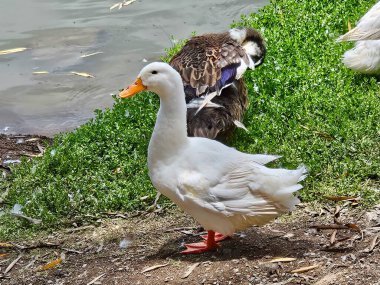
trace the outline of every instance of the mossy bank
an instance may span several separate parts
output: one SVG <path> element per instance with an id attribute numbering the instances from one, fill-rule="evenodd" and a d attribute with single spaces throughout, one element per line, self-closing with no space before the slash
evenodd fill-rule
<path id="1" fill-rule="evenodd" d="M 301 163 L 306 165 L 310 172 L 300 196 L 305 201 L 322 200 L 324 195 L 351 195 L 363 197 L 364 203 L 369 205 L 378 202 L 380 197 L 380 103 L 379 86 L 374 78 L 353 73 L 342 65 L 341 56 L 352 44 L 335 44 L 335 38 L 347 31 L 348 22 L 355 23 L 376 1 L 345 0 L 338 2 L 323 0 L 280 0 L 272 2 L 256 14 L 244 16 L 235 26 L 250 26 L 260 29 L 267 41 L 268 53 L 264 64 L 258 69 L 247 74 L 246 81 L 249 88 L 250 107 L 243 122 L 250 132 L 237 131 L 229 144 L 242 151 L 254 153 L 271 153 L 283 156 L 277 166 L 295 168 Z M 55 137 L 54 143 L 43 156 L 13 168 L 13 175 L 0 181 L 0 192 L 8 192 L 4 201 L 5 214 L 14 204 L 21 204 L 25 215 L 43 220 L 42 224 L 35 226 L 6 214 L 0 217 L 0 238 L 11 238 L 29 231 L 52 228 L 76 221 L 83 221 L 87 214 L 95 215 L 107 211 L 130 211 L 145 208 L 152 203 L 155 193 L 148 176 L 146 160 L 148 143 L 154 124 L 159 100 L 152 94 L 147 94 L 123 101 L 116 99 L 113 109 L 96 112 L 96 117 L 73 132 Z M 173 54 L 175 48 L 168 53 Z"/>

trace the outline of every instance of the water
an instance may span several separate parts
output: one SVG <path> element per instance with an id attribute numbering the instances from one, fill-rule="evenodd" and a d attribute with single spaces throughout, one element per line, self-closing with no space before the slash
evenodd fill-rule
<path id="1" fill-rule="evenodd" d="M 0 56 L 0 133 L 30 133 L 48 135 L 73 129 L 86 121 L 93 116 L 93 110 L 112 106 L 113 100 L 110 95 L 131 82 L 146 63 L 158 60 L 164 53 L 164 48 L 172 46 L 171 35 L 176 39 L 187 38 L 194 31 L 200 34 L 206 32 L 217 32 L 226 30 L 233 21 L 239 20 L 241 14 L 248 14 L 267 4 L 268 0 L 247 1 L 239 0 L 218 1 L 212 0 L 177 1 L 173 0 L 141 0 L 119 10 L 115 9 L 110 12 L 109 8 L 119 0 L 34 0 L 24 1 L 2 0 L 0 14 L 0 50 L 21 47 L 28 47 L 24 52 Z M 84 72 L 94 75 L 95 79 L 69 75 L 71 71 Z M 104 52 L 84 59 L 79 56 L 94 52 Z M 34 71 L 48 71 L 50 74 L 32 75 Z"/>

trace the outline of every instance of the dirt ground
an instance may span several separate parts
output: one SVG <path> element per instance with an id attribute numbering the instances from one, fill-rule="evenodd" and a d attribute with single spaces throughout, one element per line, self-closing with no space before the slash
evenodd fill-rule
<path id="1" fill-rule="evenodd" d="M 362 210 L 355 199 L 351 201 L 326 201 L 325 205 L 301 204 L 296 211 L 263 227 L 253 227 L 222 242 L 216 251 L 197 255 L 181 255 L 184 243 L 199 242 L 202 231 L 192 219 L 178 210 L 167 209 L 162 211 L 129 216 L 125 213 L 103 213 L 96 217 L 88 217 L 92 222 L 80 224 L 73 224 L 72 228 L 63 229 L 26 240 L 0 241 L 0 284 L 42 284 L 150 284 L 315 284 L 319 285 L 336 284 L 380 284 L 380 205 L 370 210 Z M 7 137 L 0 135 L 0 154 L 3 171 L 9 171 L 3 161 L 19 159 L 20 155 L 32 157 L 43 152 L 43 143 L 50 139 L 33 136 L 17 137 Z"/>
<path id="2" fill-rule="evenodd" d="M 380 284 L 380 250 L 378 234 L 380 230 L 380 206 L 370 211 L 364 211 L 353 207 L 347 203 L 337 207 L 332 202 L 328 206 L 321 208 L 303 204 L 292 214 L 263 227 L 255 227 L 234 235 L 231 239 L 221 242 L 217 251 L 196 255 L 180 255 L 184 243 L 200 241 L 200 230 L 192 219 L 177 210 L 168 210 L 161 213 L 152 213 L 131 217 L 122 214 L 108 213 L 94 223 L 66 229 L 25 241 L 6 241 L 14 247 L 2 247 L 0 259 L 1 284 L 172 284 L 367 284 Z M 330 227 L 347 225 L 347 229 L 317 229 L 312 226 L 322 227 L 327 225 Z M 334 223 L 335 212 L 339 212 L 338 217 L 340 224 Z M 294 258 L 277 262 L 274 258 Z M 298 269 L 305 272 L 291 273 Z M 13 267 L 8 268 L 17 260 Z"/>
<path id="3" fill-rule="evenodd" d="M 47 137 L 35 135 L 10 135 L 0 134 L 0 169 L 5 173 L 9 173 L 11 165 L 19 162 L 22 157 L 31 158 L 42 155 L 47 144 L 51 143 L 52 139 Z"/>

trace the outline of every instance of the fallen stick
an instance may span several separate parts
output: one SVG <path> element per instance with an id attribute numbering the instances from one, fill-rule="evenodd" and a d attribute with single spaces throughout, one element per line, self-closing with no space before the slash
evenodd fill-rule
<path id="1" fill-rule="evenodd" d="M 192 265 L 188 267 L 188 269 L 181 278 L 184 279 L 188 277 L 193 271 L 198 265 L 199 267 L 200 262 L 196 262 L 198 263 L 195 263 Z"/>
<path id="2" fill-rule="evenodd" d="M 105 273 L 104 273 L 100 275 L 95 278 L 85 285 L 89 285 L 93 284 L 101 278 L 107 274 Z"/>
<path id="3" fill-rule="evenodd" d="M 170 232 L 180 231 L 187 230 L 194 230 L 198 228 L 194 227 L 176 227 L 178 228 L 174 228 L 168 229 L 164 231 L 165 233 Z"/>
<path id="4" fill-rule="evenodd" d="M 10 273 L 10 271 L 19 260 L 21 259 L 22 255 L 19 255 L 16 259 L 12 261 L 6 269 L 5 268 L 4 274 L 7 274 L 9 271 Z"/>
<path id="5" fill-rule="evenodd" d="M 169 263 L 164 263 L 166 264 L 161 264 L 152 266 L 145 269 L 140 273 L 143 273 L 148 272 L 159 268 L 164 267 L 169 265 Z"/>

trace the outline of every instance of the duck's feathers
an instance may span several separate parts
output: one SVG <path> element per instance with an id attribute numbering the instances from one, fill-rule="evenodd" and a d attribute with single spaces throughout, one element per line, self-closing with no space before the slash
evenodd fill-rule
<path id="1" fill-rule="evenodd" d="M 192 37 L 186 44 L 179 53 L 174 56 L 169 64 L 178 71 L 182 77 L 186 94 L 190 94 L 193 96 L 201 96 L 202 94 L 214 92 L 220 93 L 221 90 L 231 84 L 234 79 L 239 79 L 246 68 L 253 68 L 260 63 L 265 54 L 265 44 L 260 34 L 256 31 L 252 29 L 245 29 L 245 36 L 242 40 L 252 41 L 256 45 L 257 49 L 249 48 L 250 52 L 254 52 L 256 54 L 248 54 L 244 47 L 244 43 L 239 41 L 235 38 L 231 37 L 231 31 L 217 34 L 208 34 Z"/>
<path id="2" fill-rule="evenodd" d="M 178 176 L 177 195 L 182 202 L 178 203 L 187 206 L 183 208 L 201 223 L 207 229 L 211 229 L 227 235 L 253 224 L 262 225 L 281 214 L 293 210 L 299 200 L 292 194 L 303 187 L 298 183 L 305 178 L 306 170 L 303 166 L 296 170 L 276 169 L 271 169 L 255 162 L 251 155 L 246 155 L 235 150 L 219 147 L 215 144 L 210 145 L 214 150 L 209 149 L 203 150 L 209 154 L 202 158 L 212 161 L 218 156 L 222 157 L 216 169 L 195 169 L 183 172 Z M 220 223 L 213 219 L 224 219 Z M 195 209 L 204 208 L 201 213 Z M 196 141 L 193 145 L 199 145 Z M 194 159 L 200 158 L 195 155 Z M 199 140 L 203 138 L 192 138 Z"/>
<path id="3" fill-rule="evenodd" d="M 380 39 L 380 2 L 377 2 L 359 21 L 356 27 L 345 34 L 341 36 L 337 39 L 338 42 L 345 41 L 350 41 L 371 40 L 375 40 Z"/>
<path id="4" fill-rule="evenodd" d="M 354 48 L 346 51 L 343 57 L 343 63 L 349 68 L 355 71 L 366 74 L 380 74 L 380 40 L 375 40 L 371 41 L 360 41 L 356 43 Z"/>
<path id="5" fill-rule="evenodd" d="M 187 108 L 187 130 L 189 136 L 193 136 L 204 137 L 221 141 L 225 141 L 236 127 L 235 121 L 240 121 L 243 119 L 243 115 L 248 106 L 247 91 L 243 79 L 233 81 L 233 84 L 222 90 L 221 95 L 214 98 L 212 103 L 222 107 L 216 108 L 204 108 L 196 114 L 197 108 Z M 189 107 L 193 100 L 198 100 L 197 96 L 189 102 Z"/>

